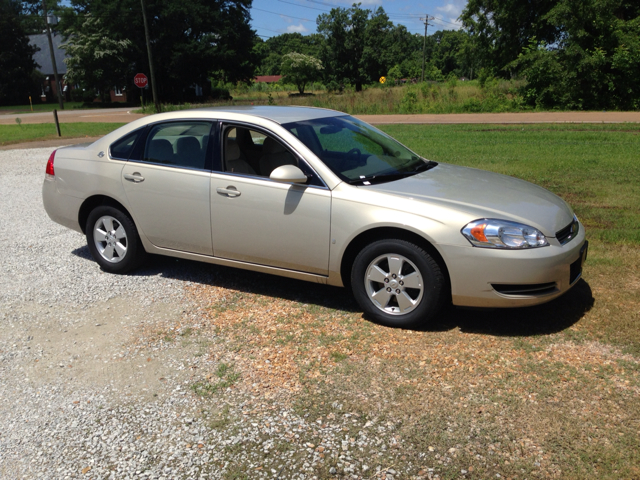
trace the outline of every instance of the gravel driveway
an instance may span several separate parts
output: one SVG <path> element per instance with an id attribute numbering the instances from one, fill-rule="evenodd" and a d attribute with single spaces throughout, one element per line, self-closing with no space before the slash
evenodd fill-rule
<path id="1" fill-rule="evenodd" d="M 221 267 L 157 257 L 133 275 L 119 276 L 104 274 L 90 256 L 83 236 L 51 222 L 42 207 L 41 188 L 50 148 L 0 151 L 0 239 L 2 247 L 2 274 L 0 278 L 0 478 L 120 478 L 315 478 L 339 474 L 358 478 L 365 473 L 391 479 L 402 474 L 384 466 L 386 445 L 393 445 L 393 423 L 376 424 L 376 419 L 361 419 L 343 411 L 337 402 L 325 420 L 312 422 L 283 404 L 265 404 L 233 387 L 206 398 L 196 395 L 189 386 L 217 369 L 226 354 L 224 341 L 213 334 L 191 334 L 203 326 L 204 318 L 185 293 L 189 285 L 206 285 L 216 278 Z M 173 330 L 178 340 L 162 341 L 150 333 Z M 370 449 L 375 439 L 376 454 Z"/>

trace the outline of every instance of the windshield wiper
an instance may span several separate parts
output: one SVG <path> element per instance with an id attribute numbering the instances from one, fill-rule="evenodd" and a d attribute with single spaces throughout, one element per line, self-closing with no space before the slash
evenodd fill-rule
<path id="1" fill-rule="evenodd" d="M 359 178 L 347 181 L 350 185 L 368 185 L 392 181 L 414 175 L 418 173 L 426 171 L 438 165 L 438 163 L 433 161 L 426 161 L 415 168 L 415 169 L 407 171 L 390 173 L 385 173 L 367 176 L 362 176 Z"/>

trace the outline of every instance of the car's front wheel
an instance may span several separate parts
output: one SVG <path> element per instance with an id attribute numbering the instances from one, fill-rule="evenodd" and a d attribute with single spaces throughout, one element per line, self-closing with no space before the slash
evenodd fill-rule
<path id="1" fill-rule="evenodd" d="M 442 303 L 444 292 L 445 279 L 439 265 L 425 250 L 410 242 L 396 239 L 385 239 L 371 243 L 362 250 L 355 259 L 351 274 L 351 283 L 354 296 L 365 313 L 378 322 L 392 327 L 408 327 L 427 322 L 434 317 Z"/>
<path id="2" fill-rule="evenodd" d="M 136 227 L 131 218 L 116 208 L 109 206 L 98 206 L 89 214 L 86 225 L 86 236 L 89 249 L 96 262 L 106 271 L 110 273 L 125 273 L 139 266 L 147 255 L 141 243 Z"/>

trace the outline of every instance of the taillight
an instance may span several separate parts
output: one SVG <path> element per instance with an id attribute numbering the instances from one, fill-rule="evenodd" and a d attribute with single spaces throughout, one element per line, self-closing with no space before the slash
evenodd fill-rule
<path id="1" fill-rule="evenodd" d="M 51 154 L 48 160 L 46 167 L 46 174 L 48 175 L 55 176 L 54 167 L 54 161 L 56 150 L 54 150 Z"/>

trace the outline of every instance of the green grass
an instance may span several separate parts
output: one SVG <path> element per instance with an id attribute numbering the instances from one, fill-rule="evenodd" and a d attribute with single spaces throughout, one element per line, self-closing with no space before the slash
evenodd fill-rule
<path id="1" fill-rule="evenodd" d="M 35 103 L 32 108 L 30 105 L 0 106 L 0 115 L 5 114 L 17 114 L 37 112 L 49 112 L 55 109 L 60 110 L 57 101 L 50 103 Z M 82 108 L 83 102 L 65 102 L 64 106 L 66 110 Z"/>
<path id="2" fill-rule="evenodd" d="M 591 240 L 614 244 L 640 245 L 640 170 L 640 124 L 554 124 L 554 125 L 395 125 L 382 126 L 383 130 L 428 159 L 488 170 L 521 178 L 544 187 L 561 196 L 570 204 L 586 227 Z"/>
<path id="3" fill-rule="evenodd" d="M 43 123 L 45 124 L 0 125 L 0 145 L 6 145 L 25 142 L 55 139 L 58 138 L 55 124 L 51 123 Z M 60 125 L 62 138 L 72 138 L 101 136 L 109 133 L 126 124 L 122 123 L 63 123 Z"/>
<path id="4" fill-rule="evenodd" d="M 619 345 L 628 353 L 640 354 L 640 320 L 637 314 L 640 261 L 640 128 L 638 124 L 559 124 L 551 125 L 389 125 L 380 128 L 428 159 L 488 170 L 517 177 L 547 188 L 568 202 L 585 227 L 590 245 L 589 255 L 583 275 L 595 300 L 595 304 L 577 328 L 566 331 L 567 341 L 596 340 Z"/>
<path id="5" fill-rule="evenodd" d="M 224 363 L 220 363 L 214 375 L 220 380 L 216 381 L 212 378 L 205 380 L 196 382 L 190 386 L 191 390 L 197 395 L 204 397 L 208 397 L 235 384 L 240 379 L 240 374 L 234 371 L 234 366 Z"/>

